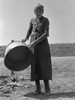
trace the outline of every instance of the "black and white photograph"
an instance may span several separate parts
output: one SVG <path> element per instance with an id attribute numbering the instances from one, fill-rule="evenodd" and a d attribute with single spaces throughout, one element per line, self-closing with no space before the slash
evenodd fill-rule
<path id="1" fill-rule="evenodd" d="M 75 100 L 75 0 L 0 0 L 0 100 Z"/>

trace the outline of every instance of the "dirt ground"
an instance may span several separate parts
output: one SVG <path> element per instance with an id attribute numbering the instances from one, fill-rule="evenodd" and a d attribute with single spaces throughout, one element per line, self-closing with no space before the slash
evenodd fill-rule
<path id="1" fill-rule="evenodd" d="M 51 95 L 46 96 L 44 93 L 44 86 L 43 81 L 41 81 L 41 85 L 42 93 L 41 95 L 33 95 L 31 92 L 35 91 L 35 83 L 30 81 L 30 67 L 23 71 L 19 72 L 15 72 L 16 77 L 17 75 L 18 81 L 13 84 L 9 84 L 11 83 L 10 80 L 11 82 L 10 72 L 9 70 L 5 68 L 3 61 L 3 59 L 0 59 L 0 75 L 1 73 L 0 80 L 0 100 L 75 100 L 75 57 L 52 57 L 52 64 L 53 74 L 53 78 L 51 82 L 50 80 L 51 94 Z M 22 78 L 20 77 L 23 76 Z M 7 76 L 9 77 L 6 77 Z"/>

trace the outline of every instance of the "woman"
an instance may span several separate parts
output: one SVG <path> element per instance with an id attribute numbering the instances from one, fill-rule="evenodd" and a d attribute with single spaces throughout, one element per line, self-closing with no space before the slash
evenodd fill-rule
<path id="1" fill-rule="evenodd" d="M 31 19 L 30 24 L 26 37 L 23 41 L 24 43 L 30 36 L 30 49 L 33 51 L 34 59 L 31 65 L 31 81 L 35 81 L 36 87 L 36 89 L 35 94 L 39 94 L 41 93 L 40 80 L 43 80 L 45 85 L 45 92 L 47 95 L 50 94 L 49 80 L 52 80 L 52 70 L 51 59 L 49 46 L 47 38 L 49 35 L 49 22 L 48 18 L 47 18 L 43 16 L 44 10 L 44 9 L 43 5 L 39 4 L 34 8 L 34 13 L 36 16 L 36 17 Z"/>

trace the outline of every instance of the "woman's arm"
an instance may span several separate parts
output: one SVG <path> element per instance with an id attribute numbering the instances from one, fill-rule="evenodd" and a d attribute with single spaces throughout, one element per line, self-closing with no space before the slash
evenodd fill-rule
<path id="1" fill-rule="evenodd" d="M 44 34 L 34 41 L 32 42 L 36 44 L 35 45 L 40 42 L 44 40 L 46 38 L 47 38 L 48 35 L 46 34 L 48 33 L 44 33 Z"/>
<path id="2" fill-rule="evenodd" d="M 26 38 L 24 39 L 29 39 L 30 34 L 31 36 L 32 30 L 32 21 L 30 21 L 29 28 L 27 32 Z"/>
<path id="3" fill-rule="evenodd" d="M 29 28 L 27 32 L 27 34 L 25 38 L 25 39 L 22 40 L 22 42 L 24 42 L 28 39 L 29 39 L 30 34 L 31 36 L 32 28 L 32 22 L 30 20 Z"/>

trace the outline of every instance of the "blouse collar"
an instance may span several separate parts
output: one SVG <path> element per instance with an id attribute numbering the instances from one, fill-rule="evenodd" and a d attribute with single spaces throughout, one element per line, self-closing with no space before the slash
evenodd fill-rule
<path id="1" fill-rule="evenodd" d="M 40 18 L 41 19 L 37 19 L 36 17 L 36 20 L 40 21 L 43 17 L 42 15 Z"/>

